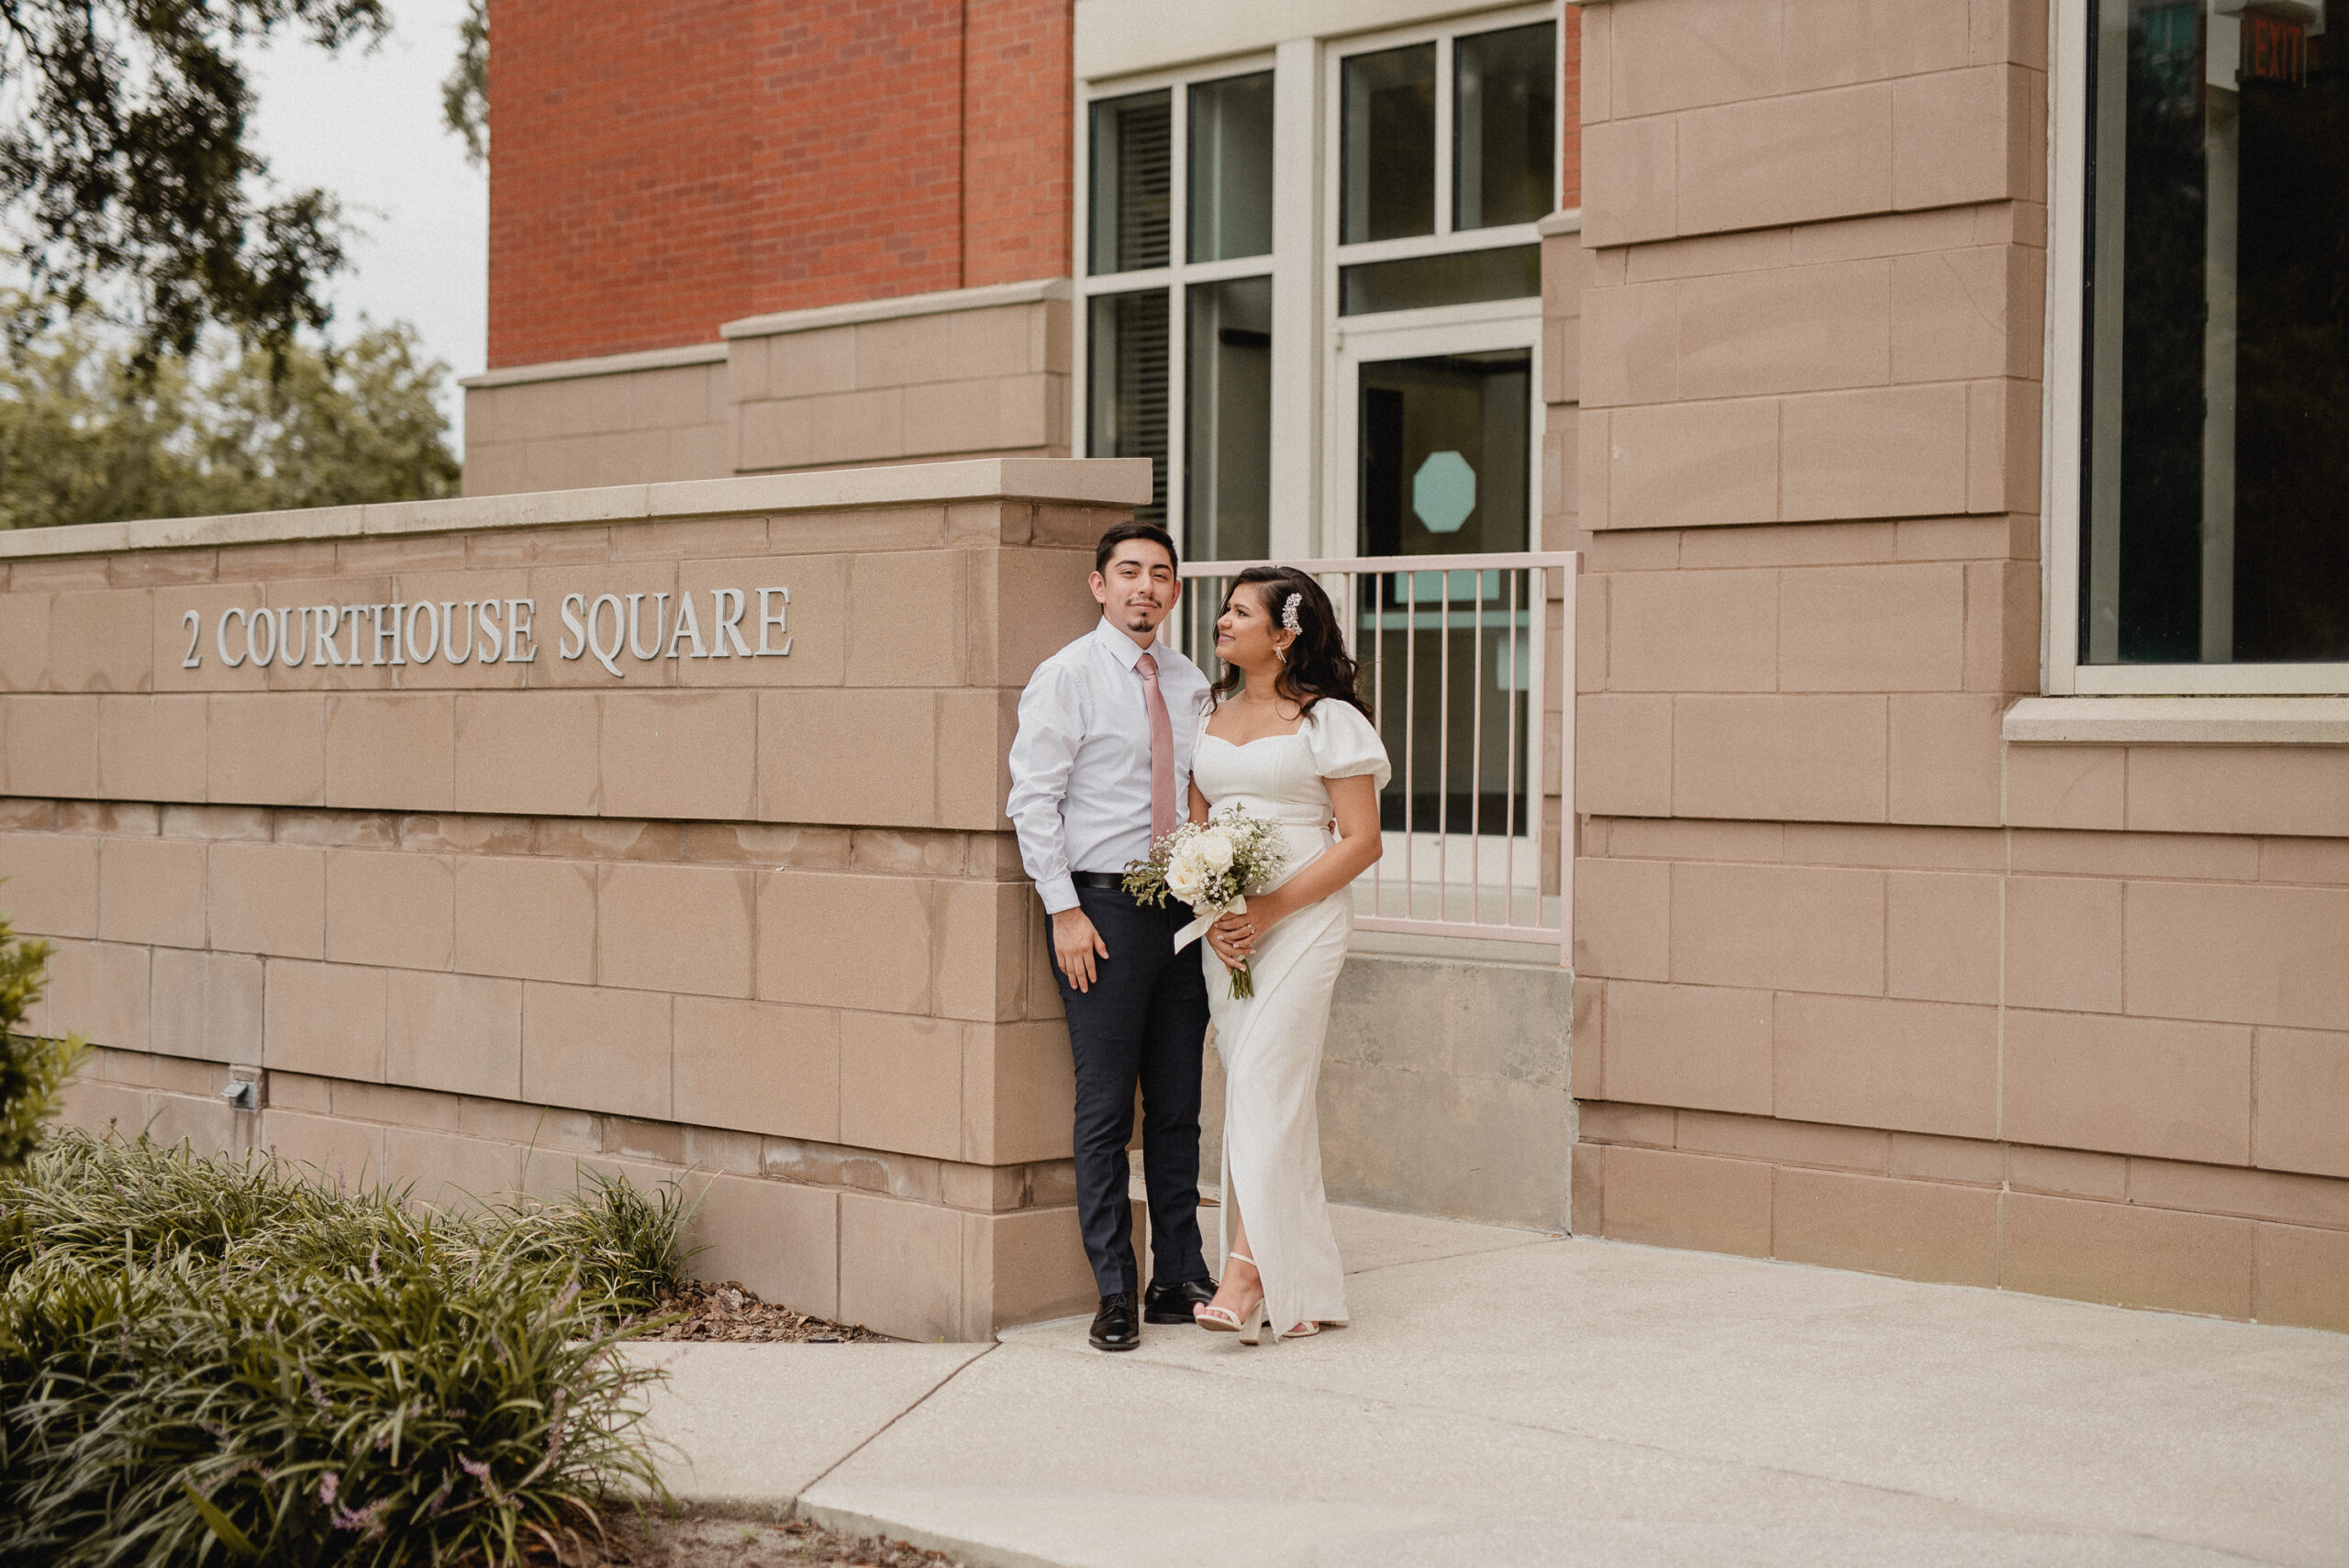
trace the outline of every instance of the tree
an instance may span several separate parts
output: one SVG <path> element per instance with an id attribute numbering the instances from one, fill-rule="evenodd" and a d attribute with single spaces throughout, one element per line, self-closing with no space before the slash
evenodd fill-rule
<path id="1" fill-rule="evenodd" d="M 459 25 L 460 55 L 441 87 L 445 127 L 464 140 L 468 160 L 476 166 L 485 165 L 488 154 L 487 91 L 488 33 L 484 0 L 469 0 L 467 13 Z"/>
<path id="2" fill-rule="evenodd" d="M 142 371 L 166 353 L 190 355 L 207 323 L 280 351 L 329 316 L 322 284 L 343 264 L 345 228 L 336 199 L 321 190 L 277 192 L 248 139 L 252 96 L 238 50 L 259 39 L 295 30 L 326 50 L 379 42 L 392 25 L 384 0 L 0 0 L 0 205 L 34 290 L 7 322 L 12 343 L 100 306 L 139 331 L 133 361 Z"/>
<path id="3" fill-rule="evenodd" d="M 20 1025 L 44 990 L 44 967 L 50 950 L 46 942 L 16 938 L 6 916 L 0 914 L 0 1174 L 19 1167 L 37 1150 L 49 1122 L 61 1105 L 63 1089 L 82 1060 L 85 1049 L 79 1040 L 43 1040 L 19 1033 Z"/>
<path id="4" fill-rule="evenodd" d="M 462 469 L 443 440 L 448 426 L 436 401 L 448 367 L 421 357 L 413 328 L 365 328 L 346 346 L 234 349 L 221 339 L 191 359 L 167 353 L 142 367 L 132 346 L 87 320 L 69 323 L 32 342 L 10 363 L 0 361 L 0 527 L 23 527 L 148 517 L 188 516 L 445 496 L 455 494 Z"/>

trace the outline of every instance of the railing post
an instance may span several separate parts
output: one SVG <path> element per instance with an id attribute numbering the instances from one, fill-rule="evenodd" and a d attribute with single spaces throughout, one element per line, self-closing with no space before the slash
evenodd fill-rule
<path id="1" fill-rule="evenodd" d="M 1563 644 L 1560 745 L 1561 771 L 1560 964 L 1571 972 L 1575 963 L 1575 867 L 1579 847 L 1579 814 L 1576 806 L 1575 789 L 1578 691 L 1578 644 L 1577 630 L 1578 581 L 1582 567 L 1582 553 L 1570 551 L 1568 563 L 1563 570 L 1561 631 Z"/>

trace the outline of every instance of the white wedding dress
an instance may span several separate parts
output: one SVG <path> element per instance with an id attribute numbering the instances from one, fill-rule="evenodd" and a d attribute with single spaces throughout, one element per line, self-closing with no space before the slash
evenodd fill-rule
<path id="1" fill-rule="evenodd" d="M 1346 955 L 1353 925 L 1352 888 L 1341 888 L 1323 901 L 1290 915 L 1260 938 L 1251 963 L 1255 995 L 1234 999 L 1224 965 L 1204 940 L 1199 944 L 1227 1090 L 1222 1146 L 1221 1251 L 1230 1254 L 1235 1200 L 1266 1293 L 1266 1324 L 1280 1332 L 1304 1322 L 1341 1323 L 1347 1320 L 1343 1279 L 1323 1189 L 1316 1095 L 1332 992 Z M 1194 749 L 1193 780 L 1212 808 L 1230 806 L 1284 824 L 1289 858 L 1275 885 L 1289 880 L 1331 846 L 1331 803 L 1323 780 L 1372 773 L 1383 790 L 1392 771 L 1372 722 L 1350 704 L 1323 698 L 1295 733 L 1235 744 L 1207 734 L 1203 717 Z"/>

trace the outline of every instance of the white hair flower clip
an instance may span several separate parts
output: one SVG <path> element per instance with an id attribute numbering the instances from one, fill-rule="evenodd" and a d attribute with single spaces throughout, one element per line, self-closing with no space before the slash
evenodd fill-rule
<path id="1" fill-rule="evenodd" d="M 1294 634 L 1301 634 L 1301 624 L 1297 612 L 1303 595 L 1294 591 L 1286 598 L 1282 610 L 1280 619 L 1284 628 Z"/>

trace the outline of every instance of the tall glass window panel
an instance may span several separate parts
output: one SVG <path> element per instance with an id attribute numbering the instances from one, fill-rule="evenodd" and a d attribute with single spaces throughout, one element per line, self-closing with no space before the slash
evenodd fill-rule
<path id="1" fill-rule="evenodd" d="M 1557 147 L 1555 25 L 1546 23 L 1459 38 L 1453 44 L 1453 228 L 1468 229 L 1535 221 L 1553 209 Z"/>
<path id="2" fill-rule="evenodd" d="M 1273 72 L 1265 72 L 1195 84 L 1189 88 L 1187 259 L 1194 262 L 1268 254 L 1272 249 Z"/>
<path id="3" fill-rule="evenodd" d="M 1361 367 L 1358 498 L 1363 555 L 1450 554 L 1523 550 L 1527 546 L 1530 478 L 1531 353 L 1520 349 L 1369 362 Z"/>
<path id="4" fill-rule="evenodd" d="M 2092 7 L 2090 208 L 2080 649 L 2084 663 L 2321 662 L 2349 660 L 2349 36 L 2313 5 L 2275 4 L 2228 15 L 2197 3 L 2096 0 Z"/>
<path id="5" fill-rule="evenodd" d="M 1097 457 L 1146 457 L 1152 461 L 1152 488 L 1151 503 L 1136 509 L 1136 518 L 1165 527 L 1169 397 L 1168 293 L 1163 289 L 1093 297 L 1088 307 L 1088 453 Z"/>
<path id="6" fill-rule="evenodd" d="M 1269 529 L 1272 319 L 1270 279 L 1260 277 L 1193 286 L 1187 290 L 1186 428 L 1186 506 L 1187 554 L 1200 560 L 1263 560 L 1270 554 Z"/>
<path id="7" fill-rule="evenodd" d="M 1540 294 L 1539 247 L 1523 245 L 1357 264 L 1340 269 L 1340 315 L 1347 316 L 1534 296 Z"/>
<path id="8" fill-rule="evenodd" d="M 1344 61 L 1341 72 L 1341 242 L 1349 243 L 1431 234 L 1435 227 L 1435 45 L 1429 43 L 1353 56 Z"/>
<path id="9" fill-rule="evenodd" d="M 1091 107 L 1088 269 L 1093 275 L 1166 266 L 1170 259 L 1172 146 L 1171 94 L 1163 90 L 1095 102 Z"/>

